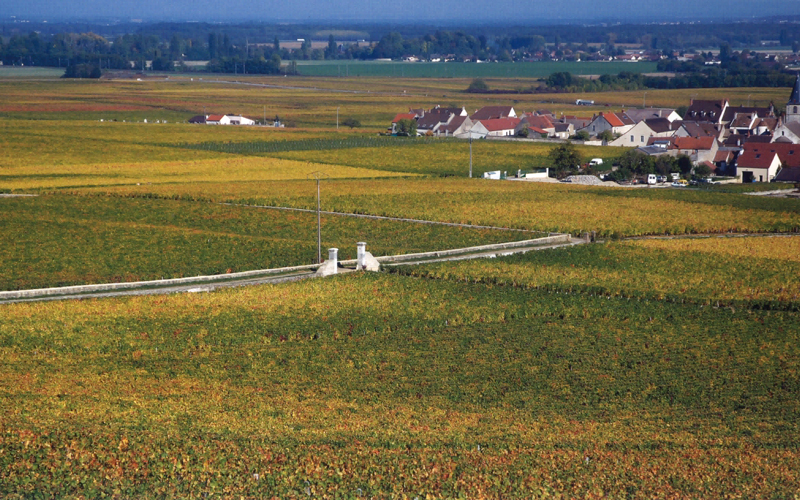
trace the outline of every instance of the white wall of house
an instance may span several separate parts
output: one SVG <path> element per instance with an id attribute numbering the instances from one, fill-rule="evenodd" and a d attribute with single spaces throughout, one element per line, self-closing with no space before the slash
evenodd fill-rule
<path id="1" fill-rule="evenodd" d="M 624 147 L 642 147 L 646 146 L 650 137 L 658 135 L 642 120 L 618 138 L 608 144 L 609 146 Z"/>
<path id="2" fill-rule="evenodd" d="M 754 182 L 771 182 L 778 173 L 781 165 L 780 161 L 777 155 L 774 155 L 773 160 L 768 168 L 761 168 L 737 166 L 736 173 L 739 178 L 743 180 L 745 177 L 745 173 L 749 172 L 752 173 Z"/>
<path id="3" fill-rule="evenodd" d="M 784 124 L 775 129 L 773 136 L 773 142 L 779 138 L 783 137 L 789 140 L 794 144 L 800 144 L 800 136 L 794 132 L 788 127 Z"/>

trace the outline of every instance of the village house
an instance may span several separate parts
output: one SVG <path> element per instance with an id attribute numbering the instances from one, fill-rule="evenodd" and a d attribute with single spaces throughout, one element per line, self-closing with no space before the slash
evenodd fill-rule
<path id="1" fill-rule="evenodd" d="M 514 133 L 518 135 L 522 130 L 526 128 L 531 132 L 549 137 L 553 136 L 556 130 L 554 125 L 548 117 L 527 113 L 523 114 L 520 122 L 517 127 Z"/>
<path id="2" fill-rule="evenodd" d="M 781 167 L 781 163 L 778 154 L 774 152 L 760 152 L 756 150 L 744 150 L 737 160 L 736 172 L 743 183 L 758 182 L 769 182 L 774 179 Z"/>
<path id="3" fill-rule="evenodd" d="M 692 99 L 689 107 L 682 120 L 688 121 L 707 122 L 718 124 L 722 124 L 724 114 L 728 106 L 728 99 L 718 101 L 708 100 L 698 100 Z"/>
<path id="4" fill-rule="evenodd" d="M 213 115 L 197 115 L 189 119 L 189 123 L 197 124 L 218 125 L 255 125 L 256 121 L 239 115 Z"/>
<path id="5" fill-rule="evenodd" d="M 795 182 L 791 179 L 800 179 L 800 145 L 787 143 L 752 143 L 748 142 L 743 146 L 743 150 L 736 162 L 737 175 L 741 177 L 742 182 L 768 182 L 773 181 Z M 772 166 L 772 155 L 777 155 L 779 166 L 778 172 Z M 752 174 L 745 174 L 745 172 L 752 172 Z"/>
<path id="6" fill-rule="evenodd" d="M 701 163 L 706 161 L 713 162 L 719 147 L 719 142 L 713 137 L 703 137 L 699 138 L 687 137 L 673 137 L 671 150 L 677 155 L 687 155 L 695 163 Z"/>
<path id="7" fill-rule="evenodd" d="M 650 119 L 665 118 L 671 122 L 682 119 L 680 115 L 673 109 L 667 108 L 634 108 L 623 111 L 631 120 L 637 123 L 644 120 Z"/>
<path id="8" fill-rule="evenodd" d="M 671 122 L 666 118 L 657 118 L 640 121 L 629 130 L 615 140 L 609 143 L 610 146 L 629 147 L 642 147 L 647 146 L 651 137 L 671 137 L 675 132 Z"/>
<path id="9" fill-rule="evenodd" d="M 677 137 L 713 137 L 719 140 L 721 140 L 724 134 L 724 128 L 720 125 L 708 122 L 680 121 L 680 127 L 676 130 L 674 135 Z"/>
<path id="10" fill-rule="evenodd" d="M 517 114 L 512 106 L 485 106 L 469 116 L 474 121 L 478 121 L 482 120 L 506 118 L 516 118 Z"/>
<path id="11" fill-rule="evenodd" d="M 407 113 L 400 113 L 396 115 L 392 122 L 390 130 L 392 135 L 397 135 L 397 124 L 402 120 L 416 120 L 417 115 L 414 111 Z"/>
<path id="12" fill-rule="evenodd" d="M 454 116 L 450 122 L 445 125 L 439 127 L 435 133 L 438 136 L 463 138 L 468 136 L 470 130 L 473 125 L 472 120 L 467 116 Z"/>
<path id="13" fill-rule="evenodd" d="M 521 119 L 514 117 L 507 118 L 488 119 L 476 121 L 470 129 L 470 135 L 474 138 L 497 137 L 507 137 L 515 135 L 515 130 Z"/>
<path id="14" fill-rule="evenodd" d="M 610 130 L 614 135 L 624 134 L 634 127 L 635 122 L 623 113 L 605 113 L 601 112 L 587 125 L 581 129 L 587 132 L 592 136 L 596 136 L 606 130 Z"/>
<path id="15" fill-rule="evenodd" d="M 800 144 L 800 122 L 786 122 L 776 128 L 773 135 L 773 142 L 787 142 L 793 144 Z"/>

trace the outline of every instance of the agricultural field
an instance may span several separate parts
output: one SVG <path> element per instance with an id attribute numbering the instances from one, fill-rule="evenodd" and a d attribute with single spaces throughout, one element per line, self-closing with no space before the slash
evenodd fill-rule
<path id="1" fill-rule="evenodd" d="M 157 279 L 216 274 L 310 264 L 317 260 L 317 219 L 314 213 L 273 210 L 174 200 L 94 196 L 81 198 L 59 195 L 0 199 L 0 223 L 6 243 L 0 249 L 0 290 Z M 342 260 L 355 258 L 356 242 L 365 241 L 373 255 L 390 255 L 466 247 L 539 237 L 537 233 L 487 230 L 326 215 L 321 222 L 322 248 L 338 247 Z M 309 194 L 314 191 L 314 183 L 306 183 Z"/>
<path id="2" fill-rule="evenodd" d="M 401 268 L 399 272 L 431 278 L 515 286 L 532 289 L 602 295 L 618 298 L 641 298 L 712 305 L 728 304 L 739 305 L 763 304 L 770 308 L 794 310 L 800 306 L 800 283 L 793 279 L 800 270 L 800 237 L 719 237 L 688 239 L 650 239 L 589 245 L 554 251 L 537 252 L 491 261 L 451 263 Z"/>
<path id="3" fill-rule="evenodd" d="M 468 144 L 452 140 L 400 140 L 377 136 L 394 114 L 411 106 L 513 104 L 524 110 L 545 107 L 540 96 L 469 96 L 461 92 L 470 79 L 346 78 L 251 78 L 239 83 L 206 82 L 186 77 L 134 82 L 0 81 L 0 192 L 31 193 L 36 197 L 0 197 L 0 290 L 185 276 L 312 263 L 316 256 L 316 219 L 314 213 L 259 208 L 255 204 L 307 209 L 316 208 L 315 170 L 329 175 L 321 184 L 322 210 L 526 229 L 535 233 L 471 229 L 330 215 L 322 216 L 323 248 L 338 246 L 341 258 L 354 258 L 356 240 L 377 256 L 531 238 L 539 233 L 596 231 L 606 242 L 485 260 L 464 261 L 212 292 L 158 296 L 0 304 L 0 494 L 4 498 L 59 497 L 257 497 L 384 498 L 707 497 L 790 498 L 800 493 L 800 285 L 800 241 L 796 235 L 739 236 L 735 233 L 796 233 L 800 228 L 798 200 L 747 196 L 739 188 L 687 189 L 631 189 L 468 179 Z M 474 172 L 546 166 L 549 145 L 474 141 Z M 206 110 L 285 118 L 295 126 L 282 129 L 195 126 L 180 122 Z M 689 101 L 689 92 L 667 91 L 646 96 L 675 107 Z M 335 130 L 335 108 L 364 122 L 361 130 Z M 583 148 L 581 155 L 611 160 L 624 149 Z M 575 95 L 559 95 L 554 107 L 569 113 Z M 622 105 L 636 93 L 604 94 Z M 680 234 L 681 239 L 629 237 Z"/>
<path id="4" fill-rule="evenodd" d="M 399 216 L 438 221 L 508 227 L 546 232 L 565 232 L 576 234 L 586 231 L 595 231 L 602 237 L 624 237 L 667 234 L 774 232 L 794 232 L 800 228 L 800 206 L 795 199 L 777 199 L 693 189 L 628 189 L 474 179 L 465 179 L 461 177 L 388 179 L 335 180 L 323 184 L 323 207 L 327 210 L 388 216 Z M 77 189 L 72 192 L 134 196 L 176 197 L 198 200 L 230 201 L 262 205 L 272 205 L 313 208 L 316 200 L 309 194 L 307 181 L 291 181 L 277 186 L 272 183 L 231 183 L 227 184 L 130 186 Z"/>
<path id="5" fill-rule="evenodd" d="M 49 496 L 178 496 L 459 497 L 634 496 L 708 496 L 789 497 L 798 490 L 799 376 L 797 313 L 756 311 L 743 305 L 734 309 L 524 289 L 480 283 L 364 274 L 206 294 L 4 306 L 0 335 L 2 418 L 0 433 L 0 490 L 5 497 L 23 497 L 39 492 Z"/>
<path id="6" fill-rule="evenodd" d="M 623 71 L 638 73 L 651 73 L 657 70 L 656 63 L 644 62 L 638 63 L 614 62 L 556 62 L 514 63 L 465 63 L 451 62 L 447 63 L 371 61 L 297 61 L 298 71 L 302 76 L 328 77 L 437 78 L 469 78 L 484 77 L 507 78 L 544 78 L 555 72 L 569 72 L 575 75 L 617 74 Z"/>

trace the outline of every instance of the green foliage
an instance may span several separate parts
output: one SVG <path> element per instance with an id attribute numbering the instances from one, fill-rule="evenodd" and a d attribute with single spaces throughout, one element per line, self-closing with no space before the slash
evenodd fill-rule
<path id="1" fill-rule="evenodd" d="M 800 406 L 797 398 L 798 334 L 796 314 L 707 307 L 558 291 L 528 290 L 489 284 L 365 274 L 209 294 L 5 307 L 0 330 L 4 407 L 16 409 L 4 417 L 0 443 L 0 495 L 5 496 L 101 497 L 306 496 L 379 497 L 406 494 L 446 497 L 536 497 L 542 490 L 575 498 L 596 491 L 699 495 L 708 490 L 781 497 L 793 494 Z M 360 300 L 341 300 L 344 293 Z"/>
<path id="2" fill-rule="evenodd" d="M 417 133 L 417 122 L 412 119 L 402 119 L 396 123 L 396 135 L 399 136 L 412 137 L 416 137 Z"/>
<path id="3" fill-rule="evenodd" d="M 62 77 L 63 78 L 84 78 L 97 79 L 101 77 L 102 73 L 98 65 L 90 64 L 71 64 L 66 69 Z"/>
<path id="4" fill-rule="evenodd" d="M 479 78 L 472 79 L 472 81 L 466 91 L 470 93 L 483 93 L 489 90 L 489 86 L 483 79 Z"/>
<path id="5" fill-rule="evenodd" d="M 701 178 L 708 177 L 711 173 L 711 169 L 706 164 L 702 163 L 695 166 L 694 171 L 694 175 Z"/>
<path id="6" fill-rule="evenodd" d="M 589 133 L 584 130 L 580 130 L 576 132 L 574 136 L 573 136 L 575 140 L 586 141 L 590 139 L 591 137 Z"/>
<path id="7" fill-rule="evenodd" d="M 655 160 L 650 156 L 636 150 L 629 150 L 621 155 L 618 160 L 621 169 L 627 170 L 637 175 L 643 175 L 650 174 L 655 172 Z"/>
<path id="8" fill-rule="evenodd" d="M 0 223 L 4 229 L 4 235 L 16 243 L 0 247 L 0 290 L 183 277 L 308 264 L 314 263 L 316 255 L 316 218 L 315 214 L 218 205 L 214 203 L 156 199 L 58 196 L 0 199 Z M 339 247 L 341 259 L 354 258 L 356 241 L 367 241 L 373 254 L 386 255 L 472 246 L 535 237 L 530 233 L 464 229 L 436 225 L 407 223 L 325 215 L 322 219 L 323 247 Z M 309 195 L 314 191 L 310 182 L 306 191 Z"/>
<path id="9" fill-rule="evenodd" d="M 576 172 L 582 163 L 582 158 L 576 147 L 571 142 L 567 142 L 559 145 L 551 149 L 549 156 L 552 165 L 551 170 L 556 178 L 562 178 Z"/>
<path id="10" fill-rule="evenodd" d="M 357 119 L 350 117 L 349 117 L 342 120 L 342 125 L 346 126 L 352 128 L 350 129 L 361 127 L 361 122 Z"/>
<path id="11" fill-rule="evenodd" d="M 602 141 L 606 143 L 613 141 L 615 138 L 613 132 L 609 129 L 607 129 L 597 134 L 597 138 Z"/>
<path id="12" fill-rule="evenodd" d="M 322 138 L 293 140 L 245 142 L 209 142 L 180 144 L 176 147 L 206 151 L 221 152 L 235 154 L 265 154 L 298 151 L 323 151 L 343 149 L 366 148 L 374 148 L 443 143 L 443 139 L 433 138 L 420 138 L 413 142 L 402 141 L 389 137 L 357 136 L 345 138 Z M 416 123 L 413 119 L 409 121 L 414 122 L 413 129 L 416 134 Z M 350 123 L 345 123 L 348 119 L 341 123 L 346 126 L 351 126 Z M 411 127 L 411 124 L 406 124 L 406 127 Z M 398 131 L 401 124 L 398 123 Z"/>

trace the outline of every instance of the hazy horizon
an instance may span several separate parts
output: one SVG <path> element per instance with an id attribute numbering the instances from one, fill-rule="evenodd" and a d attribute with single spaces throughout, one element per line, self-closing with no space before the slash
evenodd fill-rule
<path id="1" fill-rule="evenodd" d="M 370 23 L 397 22 L 401 23 L 478 24 L 505 22 L 521 24 L 608 22 L 651 22 L 737 20 L 775 16 L 797 16 L 800 12 L 800 0 L 781 2 L 731 0 L 710 0 L 697 9 L 697 3 L 687 0 L 677 0 L 669 4 L 636 2 L 632 0 L 616 0 L 604 3 L 593 0 L 573 0 L 567 3 L 501 0 L 489 4 L 475 0 L 441 0 L 435 3 L 386 3 L 373 0 L 310 0 L 300 3 L 248 0 L 237 0 L 221 3 L 208 0 L 122 0 L 110 3 L 104 0 L 28 0 L 0 0 L 0 22 L 12 21 L 12 16 L 39 21 L 88 21 L 102 19 L 124 22 L 132 20 L 155 21 L 198 22 L 359 22 Z"/>

